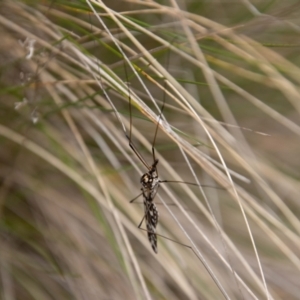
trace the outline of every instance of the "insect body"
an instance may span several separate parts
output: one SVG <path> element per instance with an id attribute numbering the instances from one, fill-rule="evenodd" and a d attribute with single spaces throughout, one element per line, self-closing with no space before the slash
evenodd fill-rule
<path id="1" fill-rule="evenodd" d="M 149 241 L 155 253 L 157 253 L 157 243 L 156 228 L 158 221 L 158 211 L 153 201 L 158 189 L 159 185 L 159 181 L 156 166 L 158 164 L 158 160 L 155 160 L 149 171 L 142 176 L 141 179 L 142 188 L 141 188 L 144 201 L 144 209 L 145 213 L 144 216 L 146 223 L 147 232 Z"/>

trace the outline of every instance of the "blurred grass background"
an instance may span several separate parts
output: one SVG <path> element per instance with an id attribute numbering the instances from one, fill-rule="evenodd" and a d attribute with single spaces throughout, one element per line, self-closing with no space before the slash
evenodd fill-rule
<path id="1" fill-rule="evenodd" d="M 299 299 L 300 241 L 299 207 L 300 99 L 299 63 L 300 5 L 298 1 L 105 1 L 14 1 L 2 0 L 0 10 L 0 69 L 1 79 L 0 164 L 1 185 L 0 194 L 0 299 Z M 162 184 L 155 200 L 159 211 L 158 233 L 186 245 L 182 246 L 158 236 L 158 255 L 153 253 L 145 232 L 136 229 L 143 216 L 141 203 L 129 203 L 140 191 L 139 178 L 146 170 L 127 144 L 123 125 L 128 135 L 130 126 L 129 95 L 132 99 L 132 139 L 137 148 L 150 164 L 152 160 L 151 149 L 160 108 L 166 102 L 155 145 L 160 179 L 196 182 L 218 188 L 201 188 L 180 184 Z"/>

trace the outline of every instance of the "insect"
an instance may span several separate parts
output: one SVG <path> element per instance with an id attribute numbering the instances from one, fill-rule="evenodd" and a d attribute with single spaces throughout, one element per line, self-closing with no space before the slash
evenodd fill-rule
<path id="1" fill-rule="evenodd" d="M 160 183 L 181 183 L 198 186 L 198 183 L 193 183 L 180 181 L 168 180 L 160 180 L 158 175 L 157 166 L 159 161 L 155 155 L 155 145 L 159 124 L 164 110 L 165 104 L 165 92 L 164 95 L 163 100 L 158 119 L 154 136 L 152 144 L 152 153 L 153 161 L 152 165 L 149 165 L 138 150 L 137 150 L 132 141 L 131 135 L 132 131 L 132 111 L 131 96 L 131 92 L 128 85 L 127 86 L 128 91 L 129 107 L 130 123 L 129 136 L 125 131 L 125 134 L 129 142 L 130 147 L 139 159 L 148 170 L 147 172 L 142 175 L 140 180 L 142 193 L 141 193 L 129 202 L 131 203 L 141 196 L 143 196 L 144 215 L 138 227 L 140 229 L 143 222 L 145 220 L 148 238 L 154 252 L 157 253 L 157 241 L 156 226 L 157 228 L 159 214 L 156 206 L 154 202 L 154 199 L 157 193 Z M 126 67 L 124 64 L 124 67 L 126 78 L 128 78 Z M 164 82 L 164 91 L 166 88 L 166 79 Z M 181 244 L 181 243 L 174 241 L 175 242 Z M 166 59 L 169 60 L 169 57 Z"/>
<path id="2" fill-rule="evenodd" d="M 159 124 L 164 110 L 165 104 L 165 92 L 164 95 L 163 100 L 158 119 L 154 136 L 152 144 L 152 153 L 153 161 L 152 165 L 149 165 L 138 150 L 137 150 L 132 141 L 131 135 L 132 129 L 132 114 L 131 93 L 128 85 L 127 85 L 129 100 L 129 104 L 130 126 L 129 135 L 125 134 L 129 142 L 130 147 L 139 159 L 148 170 L 147 172 L 142 175 L 140 180 L 142 193 L 141 193 L 129 202 L 131 203 L 141 196 L 143 196 L 144 215 L 138 227 L 140 229 L 143 222 L 145 220 L 148 238 L 154 252 L 157 253 L 157 242 L 156 227 L 158 223 L 158 219 L 159 215 L 157 208 L 154 202 L 154 199 L 157 193 L 160 183 L 181 183 L 198 186 L 198 183 L 193 183 L 180 181 L 166 180 L 160 180 L 158 175 L 157 166 L 159 161 L 155 155 L 155 145 Z M 124 65 L 125 72 L 126 78 L 128 78 L 127 73 L 126 66 Z M 166 79 L 164 82 L 164 91 L 166 88 Z M 167 61 L 170 60 L 168 56 Z M 174 241 L 175 242 L 181 244 L 181 243 Z"/>
<path id="3" fill-rule="evenodd" d="M 98 81 L 98 82 L 106 98 L 115 111 L 116 115 L 122 126 L 125 135 L 128 140 L 130 147 L 138 158 L 148 170 L 145 174 L 143 174 L 140 180 L 142 193 L 130 201 L 131 204 L 133 202 L 142 195 L 144 199 L 143 198 L 144 210 L 144 215 L 138 227 L 140 229 L 143 222 L 145 219 L 148 237 L 148 238 L 155 253 L 157 253 L 157 242 L 156 227 L 158 223 L 158 211 L 153 201 L 157 192 L 160 183 L 167 182 L 177 182 L 175 181 L 160 180 L 158 176 L 157 168 L 158 160 L 155 156 L 155 151 L 154 147 L 158 130 L 158 126 L 161 118 L 165 103 L 165 96 L 160 112 L 152 145 L 153 164 L 149 165 L 143 157 L 137 150 L 132 141 L 132 114 L 131 91 L 127 83 L 127 91 L 129 107 L 130 120 L 129 135 L 128 135 L 125 127 L 115 107 L 108 94 L 103 87 L 102 80 Z M 126 78 L 128 77 L 126 66 L 124 60 L 124 67 Z M 120 52 L 122 53 L 122 49 L 119 47 Z"/>
<path id="4" fill-rule="evenodd" d="M 139 229 L 145 219 L 148 238 L 154 252 L 157 253 L 157 242 L 156 227 L 158 223 L 158 218 L 159 214 L 156 206 L 153 202 L 159 186 L 160 181 L 157 170 L 158 159 L 156 159 L 155 154 L 154 144 L 156 139 L 157 129 L 152 146 L 153 163 L 150 167 L 140 153 L 136 149 L 131 140 L 131 126 L 130 128 L 130 136 L 126 135 L 126 136 L 129 141 L 129 145 L 134 152 L 143 164 L 147 167 L 148 171 L 144 174 L 142 176 L 140 180 L 142 193 L 129 202 L 131 203 L 135 200 L 141 195 L 143 196 L 144 212 L 144 216 L 138 227 Z M 130 109 L 130 119 L 131 117 L 131 107 Z M 131 102 L 131 99 L 128 101 Z"/>
<path id="5" fill-rule="evenodd" d="M 149 241 L 154 252 L 157 253 L 157 242 L 156 227 L 158 223 L 158 219 L 159 215 L 157 208 L 154 201 L 157 191 L 159 187 L 159 183 L 167 181 L 161 181 L 158 176 L 157 166 L 159 161 L 155 156 L 155 149 L 154 147 L 158 130 L 158 126 L 164 109 L 165 101 L 165 96 L 163 102 L 156 127 L 154 138 L 152 144 L 152 151 L 153 161 L 152 166 L 148 164 L 143 157 L 137 150 L 133 143 L 131 138 L 132 126 L 132 114 L 131 95 L 130 90 L 127 84 L 129 98 L 129 102 L 130 124 L 129 136 L 126 134 L 130 147 L 139 159 L 148 170 L 147 172 L 142 175 L 140 180 L 142 193 L 130 201 L 130 203 L 136 200 L 139 196 L 143 195 L 144 215 L 138 227 L 140 229 L 144 219 L 146 224 L 146 229 Z M 126 67 L 124 64 L 126 77 L 128 77 Z"/>

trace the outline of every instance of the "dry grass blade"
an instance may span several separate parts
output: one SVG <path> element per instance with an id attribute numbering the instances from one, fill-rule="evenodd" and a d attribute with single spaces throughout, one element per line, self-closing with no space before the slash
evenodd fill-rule
<path id="1" fill-rule="evenodd" d="M 1 89 L 0 155 L 1 169 L 0 207 L 1 221 L 0 290 L 2 299 L 100 299 L 154 299 L 299 299 L 298 280 L 300 271 L 299 172 L 299 88 L 298 45 L 290 43 L 298 38 L 299 30 L 292 17 L 300 9 L 298 4 L 272 2 L 268 7 L 261 1 L 239 1 L 229 8 L 215 2 L 209 3 L 170 1 L 164 5 L 154 1 L 110 1 L 12 1 L 4 0 L 0 9 L 2 47 L 0 51 Z M 154 145 L 159 177 L 163 182 L 153 200 L 159 212 L 159 221 L 157 225 L 158 254 L 154 254 L 147 239 L 147 233 L 136 228 L 144 215 L 142 203 L 129 203 L 140 191 L 139 179 L 153 159 L 151 148 L 158 123 L 158 130 Z M 130 136 L 137 150 L 145 160 L 145 164 L 131 151 L 126 138 L 132 124 Z M 207 188 L 200 185 L 216 186 L 220 189 Z M 127 107 L 131 98 L 132 111 Z M 189 182 L 197 185 L 183 184 L 177 182 Z"/>

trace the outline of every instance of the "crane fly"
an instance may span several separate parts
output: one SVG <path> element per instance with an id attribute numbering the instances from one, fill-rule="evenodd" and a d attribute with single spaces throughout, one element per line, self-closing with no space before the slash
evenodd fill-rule
<path id="1" fill-rule="evenodd" d="M 154 144 L 156 139 L 157 129 L 155 134 L 152 146 L 153 163 L 150 167 L 142 156 L 137 150 L 132 142 L 131 137 L 131 130 L 132 124 L 131 117 L 132 119 L 131 104 L 131 97 L 129 97 L 130 113 L 130 136 L 126 135 L 126 136 L 129 141 L 129 145 L 133 151 L 139 159 L 146 167 L 148 171 L 142 175 L 140 180 L 142 193 L 129 202 L 131 203 L 141 195 L 143 196 L 144 212 L 144 216 L 138 227 L 140 229 L 144 219 L 145 221 L 148 238 L 154 252 L 157 253 L 157 242 L 156 227 L 158 223 L 158 218 L 159 214 L 156 206 L 153 202 L 159 186 L 160 181 L 157 170 L 158 159 L 156 159 L 155 154 Z"/>
<path id="2" fill-rule="evenodd" d="M 165 105 L 165 91 L 164 93 L 162 105 L 160 110 L 153 140 L 152 145 L 152 152 L 153 162 L 150 166 L 143 157 L 142 155 L 136 148 L 132 141 L 131 134 L 132 136 L 132 113 L 131 92 L 128 84 L 127 84 L 130 121 L 129 135 L 125 132 L 126 137 L 128 140 L 130 147 L 138 158 L 147 169 L 148 171 L 142 175 L 140 180 L 141 188 L 141 193 L 136 197 L 129 202 L 131 203 L 141 196 L 143 196 L 144 214 L 143 218 L 137 228 L 144 230 L 140 227 L 145 219 L 148 238 L 154 252 L 157 253 L 157 241 L 156 226 L 157 228 L 159 214 L 156 206 L 154 202 L 154 199 L 157 193 L 160 183 L 182 183 L 190 185 L 199 186 L 199 184 L 195 183 L 181 181 L 167 180 L 160 180 L 158 175 L 157 166 L 159 161 L 155 155 L 155 144 L 159 125 Z M 182 245 L 186 247 L 191 248 L 188 246 L 180 243 L 169 238 L 164 237 L 174 242 Z M 128 78 L 126 66 L 124 63 L 124 67 L 126 78 Z M 166 79 L 164 79 L 164 92 L 166 88 Z M 169 61 L 169 55 L 167 59 Z"/>
<path id="3" fill-rule="evenodd" d="M 137 150 L 133 143 L 131 138 L 132 130 L 132 110 L 131 95 L 128 83 L 127 85 L 129 102 L 130 125 L 129 136 L 126 134 L 130 147 L 139 159 L 148 170 L 147 172 L 142 175 L 140 180 L 141 188 L 142 193 L 130 201 L 131 204 L 135 200 L 142 195 L 143 197 L 144 215 L 138 227 L 140 230 L 144 219 L 146 224 L 146 229 L 149 241 L 154 252 L 157 253 L 157 243 L 156 226 L 157 228 L 159 214 L 156 206 L 154 202 L 155 197 L 158 189 L 161 182 L 167 182 L 160 180 L 158 174 L 157 167 L 159 160 L 155 156 L 155 149 L 154 147 L 158 130 L 159 122 L 161 118 L 164 108 L 165 104 L 165 93 L 156 128 L 154 138 L 152 144 L 152 151 L 153 161 L 152 166 L 148 164 L 143 157 Z M 124 64 L 125 74 L 128 79 L 126 65 Z"/>
<path id="4" fill-rule="evenodd" d="M 165 92 L 163 98 L 163 102 L 160 111 L 152 144 L 152 152 L 153 162 L 150 166 L 145 160 L 141 154 L 136 148 L 132 141 L 131 135 L 132 133 L 132 114 L 131 93 L 128 84 L 127 84 L 129 104 L 130 126 L 129 137 L 125 131 L 125 134 L 129 142 L 130 147 L 138 158 L 148 170 L 147 172 L 142 175 L 140 180 L 142 193 L 130 201 L 130 203 L 134 202 L 138 197 L 143 196 L 144 215 L 138 227 L 140 230 L 144 219 L 146 224 L 146 229 L 149 241 L 155 253 L 157 253 L 157 241 L 156 226 L 157 228 L 159 214 L 156 206 L 154 202 L 154 199 L 157 193 L 160 183 L 182 183 L 191 185 L 200 186 L 196 183 L 193 183 L 180 181 L 168 180 L 160 180 L 158 175 L 157 166 L 159 161 L 155 155 L 155 144 L 159 125 L 165 105 Z M 126 65 L 124 65 L 125 73 L 128 79 Z M 164 91 L 166 88 L 166 79 L 164 79 Z M 176 243 L 182 244 L 178 242 L 168 238 L 167 239 L 171 240 Z M 181 244 L 185 247 L 187 245 Z M 167 59 L 169 61 L 169 55 Z"/>

